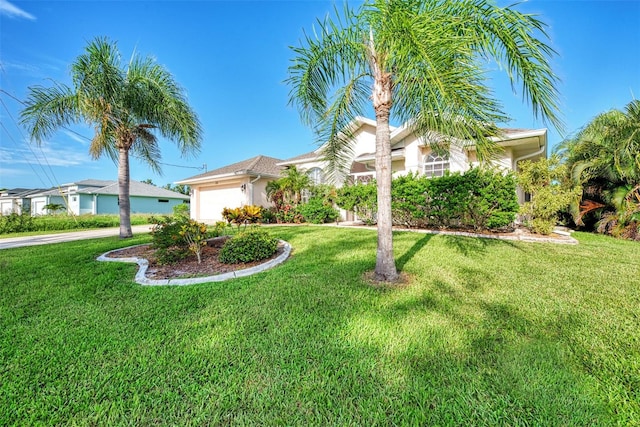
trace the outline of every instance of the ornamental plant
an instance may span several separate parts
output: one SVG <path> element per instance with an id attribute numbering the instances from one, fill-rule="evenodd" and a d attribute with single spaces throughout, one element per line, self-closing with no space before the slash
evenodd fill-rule
<path id="1" fill-rule="evenodd" d="M 202 249 L 206 246 L 209 235 L 208 233 L 206 224 L 195 221 L 190 219 L 186 224 L 182 225 L 179 234 L 187 243 L 189 251 L 196 255 L 198 263 L 199 265 L 201 262 Z"/>

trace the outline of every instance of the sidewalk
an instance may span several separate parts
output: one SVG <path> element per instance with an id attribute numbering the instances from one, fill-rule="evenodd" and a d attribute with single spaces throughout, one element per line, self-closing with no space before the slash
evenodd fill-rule
<path id="1" fill-rule="evenodd" d="M 92 230 L 64 232 L 53 234 L 18 237 L 0 239 L 0 250 L 4 249 L 64 242 L 105 237 L 114 236 L 119 236 L 119 227 L 114 228 L 92 229 Z M 147 233 L 151 230 L 151 225 L 142 225 L 132 226 L 132 230 L 134 234 Z"/>

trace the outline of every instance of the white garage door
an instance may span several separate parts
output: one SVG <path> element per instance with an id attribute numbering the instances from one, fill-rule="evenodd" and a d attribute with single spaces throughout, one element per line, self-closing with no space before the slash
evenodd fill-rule
<path id="1" fill-rule="evenodd" d="M 240 187 L 240 183 L 221 185 L 214 187 L 202 188 L 199 193 L 199 212 L 198 219 L 202 221 L 216 221 L 223 220 L 222 211 L 225 207 L 233 208 L 242 206 L 245 200 L 245 196 Z"/>
<path id="2" fill-rule="evenodd" d="M 13 211 L 13 202 L 11 201 L 2 201 L 4 202 L 0 202 L 0 214 L 3 215 L 8 215 L 12 213 Z"/>

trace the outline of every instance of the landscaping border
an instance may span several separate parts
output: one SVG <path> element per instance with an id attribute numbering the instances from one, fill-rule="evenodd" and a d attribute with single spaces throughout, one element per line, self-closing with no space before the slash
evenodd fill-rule
<path id="1" fill-rule="evenodd" d="M 291 252 L 291 246 L 287 241 L 278 240 L 284 247 L 283 253 L 277 257 L 266 262 L 249 268 L 220 274 L 212 276 L 208 276 L 188 278 L 181 278 L 156 280 L 147 278 L 146 273 L 149 265 L 147 259 L 135 257 L 115 258 L 108 256 L 110 253 L 120 251 L 125 248 L 119 248 L 105 253 L 96 258 L 99 261 L 137 263 L 139 267 L 134 279 L 136 283 L 148 286 L 170 286 L 174 285 L 178 286 L 223 281 L 235 278 L 248 276 L 270 269 L 283 262 L 288 258 Z M 141 246 L 143 245 L 136 245 L 130 247 Z"/>

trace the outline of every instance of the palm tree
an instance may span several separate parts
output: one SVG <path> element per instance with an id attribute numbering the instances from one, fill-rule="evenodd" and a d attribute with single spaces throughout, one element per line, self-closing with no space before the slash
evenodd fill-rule
<path id="1" fill-rule="evenodd" d="M 617 217 L 634 217 L 628 214 L 637 212 L 639 208 L 634 200 L 638 199 L 640 184 L 640 101 L 634 99 L 625 107 L 624 111 L 613 109 L 597 116 L 573 136 L 565 140 L 556 149 L 570 170 L 572 180 L 583 187 L 583 198 L 572 208 L 576 225 L 583 225 L 583 216 L 596 210 L 615 211 Z M 607 215 L 610 219 L 613 215 Z"/>
<path id="2" fill-rule="evenodd" d="M 157 138 L 151 131 L 156 128 L 162 136 L 176 142 L 183 155 L 197 152 L 200 147 L 201 128 L 196 115 L 188 104 L 182 89 L 168 71 L 149 57 L 141 58 L 135 54 L 123 68 L 120 54 L 115 43 L 103 38 L 96 38 L 87 45 L 84 53 L 77 58 L 71 67 L 72 87 L 57 82 L 53 87 L 30 86 L 26 106 L 21 114 L 22 123 L 26 125 L 32 139 L 39 144 L 63 126 L 84 121 L 95 126 L 96 131 L 89 148 L 90 153 L 95 160 L 105 154 L 114 160 L 118 166 L 120 238 L 131 237 L 129 186 L 130 182 L 129 155 L 131 153 L 145 160 L 156 172 L 160 173 L 160 153 Z"/>
<path id="3" fill-rule="evenodd" d="M 381 281 L 395 281 L 398 277 L 393 255 L 391 212 L 391 168 L 390 119 L 410 123 L 412 130 L 424 138 L 433 132 L 451 136 L 450 142 L 474 143 L 480 155 L 486 159 L 494 147 L 489 138 L 499 132 L 495 124 L 508 119 L 488 86 L 482 66 L 487 59 L 493 59 L 504 66 L 513 84 L 521 83 L 525 99 L 531 103 L 534 113 L 560 128 L 561 122 L 557 114 L 556 78 L 547 60 L 555 53 L 542 39 L 546 37 L 544 24 L 534 16 L 521 13 L 510 7 L 500 8 L 485 0 L 442 1 L 438 0 L 370 0 L 354 11 L 346 5 L 343 13 L 336 12 L 336 18 L 321 21 L 313 37 L 306 35 L 301 47 L 293 48 L 295 55 L 289 68 L 290 102 L 297 105 L 304 121 L 315 128 L 320 143 L 324 143 L 324 155 L 329 164 L 329 173 L 337 177 L 348 161 L 352 136 L 349 125 L 356 116 L 366 115 L 366 107 L 372 105 L 376 120 L 376 168 L 378 211 L 378 238 L 375 277 Z"/>
<path id="4" fill-rule="evenodd" d="M 304 172 L 299 171 L 295 165 L 291 165 L 282 170 L 281 177 L 278 181 L 281 189 L 284 193 L 286 199 L 296 205 L 297 205 L 301 202 L 303 189 L 304 190 L 311 188 L 312 181 L 310 177 Z"/>

